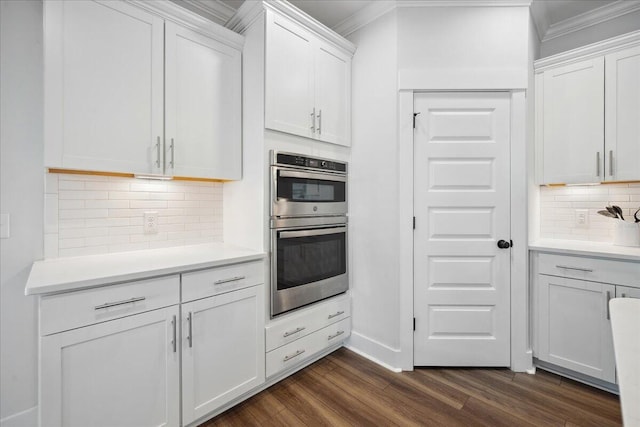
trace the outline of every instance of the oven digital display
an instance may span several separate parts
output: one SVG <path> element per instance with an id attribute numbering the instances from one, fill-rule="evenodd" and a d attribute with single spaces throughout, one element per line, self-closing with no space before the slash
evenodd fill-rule
<path id="1" fill-rule="evenodd" d="M 333 185 L 329 184 L 328 185 L 324 184 L 320 181 L 310 180 L 306 180 L 307 181 L 292 182 L 291 189 L 291 200 L 296 201 L 314 201 L 321 202 L 319 201 L 331 202 L 335 200 L 335 190 Z"/>

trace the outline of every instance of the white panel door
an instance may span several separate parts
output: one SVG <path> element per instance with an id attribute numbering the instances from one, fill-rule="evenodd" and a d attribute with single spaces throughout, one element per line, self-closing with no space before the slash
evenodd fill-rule
<path id="1" fill-rule="evenodd" d="M 265 93 L 265 126 L 270 129 L 286 132 L 305 137 L 315 137 L 314 80 L 314 39 L 311 33 L 285 18 L 272 13 L 268 11 L 266 28 Z"/>
<path id="2" fill-rule="evenodd" d="M 51 167 L 133 173 L 162 173 L 162 153 L 158 150 L 163 130 L 163 20 L 124 2 L 108 1 L 45 1 L 44 5 L 45 35 L 45 165 Z"/>
<path id="3" fill-rule="evenodd" d="M 583 183 L 600 182 L 604 177 L 604 58 L 600 57 L 544 71 L 543 84 L 544 108 L 542 130 L 538 126 L 538 131 L 543 133 L 543 183 Z"/>
<path id="4" fill-rule="evenodd" d="M 179 354 L 174 342 L 177 332 L 178 306 L 170 307 L 47 336 L 41 339 L 41 425 L 49 427 L 67 426 L 94 427 L 133 426 L 138 427 L 179 426 Z"/>
<path id="5" fill-rule="evenodd" d="M 498 239 L 510 240 L 510 98 L 508 93 L 426 93 L 415 95 L 414 111 L 418 113 L 414 138 L 414 211 L 416 222 L 414 237 L 414 313 L 416 320 L 414 339 L 414 364 L 418 366 L 510 366 L 510 250 L 497 248 Z"/>
<path id="6" fill-rule="evenodd" d="M 605 155 L 608 159 L 605 163 L 606 180 L 622 181 L 627 180 L 640 180 L 640 46 L 628 49 L 605 56 L 606 76 L 605 95 L 606 99 L 605 112 L 605 124 L 606 138 Z"/>
<path id="7" fill-rule="evenodd" d="M 316 86 L 317 129 L 316 136 L 320 140 L 341 145 L 350 146 L 350 130 L 351 65 L 351 58 L 328 45 L 320 42 L 316 51 L 316 72 L 315 76 Z"/>
<path id="8" fill-rule="evenodd" d="M 538 328 L 539 346 L 538 359 L 610 382 L 615 382 L 615 361 L 608 307 L 608 301 L 615 296 L 615 286 L 611 285 L 553 276 L 539 275 Z"/>
<path id="9" fill-rule="evenodd" d="M 183 424 L 187 425 L 264 382 L 265 376 L 264 323 L 264 286 L 255 286 L 250 288 L 231 292 L 199 300 L 182 305 L 182 390 Z"/>
<path id="10" fill-rule="evenodd" d="M 225 179 L 241 179 L 241 52 L 212 39 L 167 21 L 165 55 L 166 91 L 165 112 L 166 116 L 165 171 L 169 175 Z"/>

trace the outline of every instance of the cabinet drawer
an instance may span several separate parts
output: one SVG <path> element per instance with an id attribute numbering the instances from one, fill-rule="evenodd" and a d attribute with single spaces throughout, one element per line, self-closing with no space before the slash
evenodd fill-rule
<path id="1" fill-rule="evenodd" d="M 266 328 L 266 351 L 270 351 L 314 332 L 326 326 L 350 316 L 350 299 L 348 295 L 343 295 L 336 298 L 320 303 L 312 308 L 303 309 L 272 322 Z"/>
<path id="2" fill-rule="evenodd" d="M 43 336 L 71 329 L 115 319 L 172 305 L 179 304 L 180 281 L 177 275 L 163 277 L 71 292 L 42 297 L 40 303 L 40 334 Z"/>
<path id="3" fill-rule="evenodd" d="M 182 274 L 182 301 L 186 302 L 231 291 L 253 286 L 264 283 L 264 270 L 262 261 L 258 261 L 224 266 Z"/>
<path id="4" fill-rule="evenodd" d="M 266 376 L 269 377 L 277 373 L 295 366 L 311 357 L 316 353 L 328 347 L 341 342 L 350 335 L 351 327 L 350 316 L 336 323 L 335 323 L 297 340 L 267 353 L 266 358 Z"/>
<path id="5" fill-rule="evenodd" d="M 572 278 L 583 280 L 614 284 L 627 285 L 640 287 L 640 263 L 631 261 L 622 261 L 585 257 L 540 253 L 539 256 L 539 273 L 556 276 Z"/>

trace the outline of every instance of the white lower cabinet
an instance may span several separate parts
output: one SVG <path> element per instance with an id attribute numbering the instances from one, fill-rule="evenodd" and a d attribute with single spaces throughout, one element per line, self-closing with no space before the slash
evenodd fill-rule
<path id="1" fill-rule="evenodd" d="M 46 336 L 41 338 L 41 368 L 40 425 L 48 427 L 66 426 L 91 427 L 134 426 L 179 426 L 179 355 L 174 342 L 179 311 L 178 305 L 169 307 Z"/>
<path id="2" fill-rule="evenodd" d="M 255 286 L 190 302 L 182 305 L 182 407 L 183 425 L 187 425 L 211 412 L 264 382 L 264 290 L 263 286 Z"/>

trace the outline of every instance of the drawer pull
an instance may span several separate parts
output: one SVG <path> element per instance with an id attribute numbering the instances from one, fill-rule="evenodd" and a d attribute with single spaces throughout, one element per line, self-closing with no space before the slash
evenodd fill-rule
<path id="1" fill-rule="evenodd" d="M 345 331 L 343 330 L 339 331 L 337 331 L 334 335 L 330 335 L 328 336 L 328 340 L 331 340 L 343 334 L 344 334 Z"/>
<path id="2" fill-rule="evenodd" d="M 286 332 L 283 335 L 285 338 L 300 332 L 306 329 L 306 327 L 299 327 L 294 330 Z"/>
<path id="3" fill-rule="evenodd" d="M 609 320 L 610 320 L 610 312 L 609 303 L 611 299 L 611 293 L 610 291 L 606 291 L 605 295 L 606 315 L 606 319 Z"/>
<path id="4" fill-rule="evenodd" d="M 188 325 L 188 334 L 187 338 L 188 342 L 190 348 L 193 347 L 193 339 L 192 320 L 192 314 L 193 313 L 189 312 L 187 317 Z"/>
<path id="5" fill-rule="evenodd" d="M 122 305 L 143 301 L 147 298 L 145 297 L 134 297 L 129 299 L 115 302 L 111 302 L 100 305 L 94 307 L 94 310 L 99 310 Z"/>
<path id="6" fill-rule="evenodd" d="M 561 265 L 556 265 L 557 268 L 564 269 L 580 271 L 587 272 L 593 272 L 593 270 L 591 269 L 577 267 L 573 267 Z"/>
<path id="7" fill-rule="evenodd" d="M 217 285 L 232 282 L 238 281 L 242 280 L 246 278 L 246 276 L 236 276 L 238 277 L 233 277 L 231 278 L 218 280 L 214 282 L 214 285 Z"/>
<path id="8" fill-rule="evenodd" d="M 176 316 L 174 315 L 172 319 L 172 329 L 173 327 L 172 336 L 172 340 L 173 352 L 176 353 L 177 351 L 177 340 L 176 342 L 177 334 L 177 327 Z"/>
<path id="9" fill-rule="evenodd" d="M 332 319 L 333 318 L 341 315 L 345 313 L 345 311 L 339 311 L 333 314 L 330 314 L 328 317 L 328 319 Z"/>
<path id="10" fill-rule="evenodd" d="M 297 350 L 294 354 L 290 355 L 284 357 L 283 361 L 286 362 L 294 358 L 299 356 L 304 353 L 305 353 L 305 350 L 303 349 L 301 350 Z"/>

